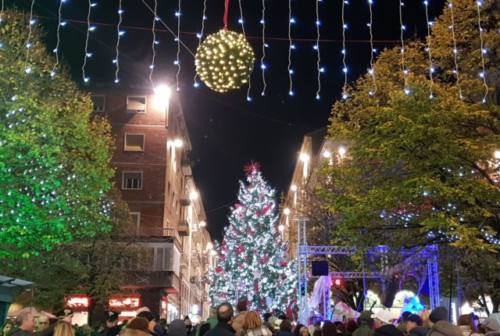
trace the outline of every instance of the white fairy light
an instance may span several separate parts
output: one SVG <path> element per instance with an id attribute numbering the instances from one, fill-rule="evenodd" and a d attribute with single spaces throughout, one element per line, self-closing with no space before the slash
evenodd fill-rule
<path id="1" fill-rule="evenodd" d="M 151 27 L 152 37 L 152 42 L 151 46 L 152 52 L 152 58 L 151 63 L 149 67 L 150 68 L 149 79 L 152 85 L 154 86 L 153 76 L 155 64 L 156 52 L 156 44 L 157 46 L 158 42 L 156 39 L 156 23 L 159 19 L 157 13 L 157 4 L 158 6 L 157 0 L 154 1 L 153 15 L 152 28 Z"/>
<path id="2" fill-rule="evenodd" d="M 181 13 L 182 7 L 182 0 L 178 0 L 178 4 L 177 13 L 176 11 L 175 15 L 177 18 L 177 35 L 176 40 L 177 44 L 176 59 L 174 63 L 177 67 L 176 78 L 176 90 L 178 91 L 180 90 L 179 83 L 179 77 L 181 69 L 180 60 L 180 48 L 181 50 L 180 37 L 181 19 L 182 11 Z"/>
<path id="3" fill-rule="evenodd" d="M 56 61 L 50 73 L 51 77 L 54 77 L 56 74 L 57 68 L 59 64 L 60 60 L 59 59 L 60 36 L 60 31 L 62 24 L 62 7 L 63 3 L 67 0 L 61 0 L 59 1 L 58 12 L 58 22 L 56 34 L 56 45 L 53 51 L 55 55 L 56 59 Z"/>
<path id="4" fill-rule="evenodd" d="M 86 71 L 87 59 L 91 57 L 93 53 L 89 53 L 88 49 L 90 32 L 94 31 L 96 26 L 92 26 L 90 20 L 92 9 L 92 8 L 96 6 L 96 3 L 93 3 L 92 0 L 88 0 L 87 24 L 87 28 L 86 35 L 84 51 L 84 57 L 82 66 L 81 71 L 82 69 L 82 78 L 85 83 L 89 82 L 90 78 L 86 75 Z"/>
<path id="5" fill-rule="evenodd" d="M 289 95 L 292 96 L 294 95 L 293 79 L 292 58 L 292 50 L 294 46 L 291 33 L 291 28 L 293 23 L 295 23 L 295 19 L 292 16 L 292 0 L 288 0 L 288 39 L 289 43 L 288 52 L 288 63 L 287 70 L 288 68 L 289 88 Z"/>
<path id="6" fill-rule="evenodd" d="M 486 74 L 485 57 L 484 57 L 487 52 L 484 46 L 483 28 L 481 22 L 481 8 L 483 4 L 482 0 L 477 0 L 476 2 L 477 14 L 477 18 L 479 34 L 480 42 L 481 67 L 481 71 L 479 75 L 483 82 L 484 90 L 484 94 L 482 99 L 482 103 L 486 103 L 486 99 L 488 94 L 488 88 Z"/>
<path id="7" fill-rule="evenodd" d="M 370 53 L 371 51 L 370 60 L 370 68 L 368 71 L 372 79 L 373 84 L 373 88 L 370 92 L 369 90 L 369 95 L 373 95 L 376 93 L 377 89 L 375 72 L 374 67 L 374 57 L 375 51 L 373 41 L 373 9 L 372 11 L 373 0 L 368 0 L 369 10 L 369 14 L 370 20 L 368 24 L 370 37 Z"/>
<path id="8" fill-rule="evenodd" d="M 199 33 L 197 35 L 198 40 L 198 44 L 197 49 L 199 48 L 202 41 L 202 39 L 204 35 L 205 26 L 205 22 L 207 19 L 206 14 L 207 4 L 207 0 L 203 0 L 203 11 L 202 16 L 201 29 Z M 193 85 L 196 89 L 197 88 L 199 87 L 198 76 L 197 72 L 195 70 L 195 74 L 193 80 Z"/>
<path id="9" fill-rule="evenodd" d="M 401 67 L 403 79 L 403 90 L 406 95 L 409 95 L 411 91 L 410 90 L 408 84 L 408 71 L 406 68 L 405 52 L 406 52 L 405 48 L 404 35 L 406 28 L 403 21 L 403 11 L 404 3 L 400 0 L 399 3 L 399 10 L 400 32 L 400 39 L 401 47 L 400 51 L 401 57 Z"/>
<path id="10" fill-rule="evenodd" d="M 246 40 L 246 32 L 244 24 L 244 17 L 243 13 L 242 0 L 238 0 L 239 9 L 240 13 L 240 17 L 238 21 L 240 23 L 242 30 L 243 35 L 245 38 Z M 250 94 L 251 90 L 251 74 L 250 72 L 248 79 L 248 84 L 246 97 L 247 101 L 251 101 L 252 99 Z"/>
<path id="11" fill-rule="evenodd" d="M 428 57 L 429 67 L 429 97 L 430 99 L 434 98 L 433 88 L 434 82 L 433 75 L 435 70 L 434 67 L 432 58 L 431 39 L 431 28 L 433 23 L 429 20 L 429 13 L 428 9 L 429 5 L 429 0 L 424 0 L 423 3 L 425 7 L 425 13 L 427 28 L 427 49 L 426 47 Z"/>
<path id="12" fill-rule="evenodd" d="M 347 99 L 348 97 L 347 86 L 348 74 L 348 70 L 346 60 L 346 31 L 348 26 L 347 25 L 345 21 L 345 5 L 349 3 L 348 2 L 347 0 L 343 0 L 342 3 L 342 16 L 341 14 L 342 22 L 342 51 L 341 49 L 342 57 L 342 62 L 343 66 L 342 71 L 344 75 L 344 82 L 342 92 L 342 99 Z"/>
<path id="13" fill-rule="evenodd" d="M 315 47 L 314 45 L 316 52 L 317 82 L 317 89 L 315 98 L 318 100 L 320 99 L 321 89 L 321 74 L 322 70 L 321 65 L 320 40 L 320 26 L 321 24 L 319 14 L 319 4 L 320 0 L 316 0 L 315 4 L 316 22 L 315 20 L 316 32 L 316 38 Z"/>
<path id="14" fill-rule="evenodd" d="M 32 70 L 30 64 L 30 50 L 32 46 L 31 39 L 32 31 L 32 27 L 35 23 L 35 20 L 33 19 L 33 15 L 35 0 L 32 0 L 31 3 L 30 9 L 30 13 L 28 25 L 28 36 L 25 44 L 26 50 L 26 60 L 25 71 L 28 75 Z"/>
<path id="15" fill-rule="evenodd" d="M 266 49 L 265 35 L 265 31 L 266 27 L 265 22 L 265 15 L 266 9 L 265 0 L 261 0 L 262 5 L 262 9 L 261 20 L 260 22 L 262 26 L 262 54 L 260 62 L 261 69 L 261 73 L 263 85 L 263 90 L 262 88 L 261 95 L 263 96 L 265 95 L 267 86 L 265 74 L 265 71 L 267 67 L 265 63 L 266 54 L 265 47 Z"/>
<path id="16" fill-rule="evenodd" d="M 455 32 L 454 6 L 453 1 L 454 0 L 449 0 L 449 4 L 448 4 L 450 11 L 451 20 L 451 24 L 450 29 L 452 33 L 453 47 L 452 54 L 453 52 L 454 62 L 454 68 L 453 72 L 454 72 L 456 78 L 456 82 L 460 99 L 463 99 L 463 95 L 462 93 L 459 74 L 458 53 L 457 42 Z"/>
<path id="17" fill-rule="evenodd" d="M 115 49 L 115 60 L 114 58 L 113 62 L 115 65 L 115 77 L 114 81 L 115 83 L 119 83 L 119 73 L 120 69 L 119 58 L 119 49 L 121 36 L 125 33 L 121 30 L 121 25 L 123 21 L 123 14 L 124 12 L 122 6 L 122 0 L 119 0 L 118 11 L 118 21 L 116 29 L 117 35 L 117 37 Z"/>

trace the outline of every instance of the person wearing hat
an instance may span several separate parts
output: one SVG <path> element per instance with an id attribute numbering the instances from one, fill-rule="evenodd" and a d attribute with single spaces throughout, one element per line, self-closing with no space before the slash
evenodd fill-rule
<path id="1" fill-rule="evenodd" d="M 481 327 L 484 329 L 485 333 L 486 336 L 500 336 L 500 313 L 493 313 L 488 317 L 481 323 Z"/>
<path id="2" fill-rule="evenodd" d="M 118 324 L 119 313 L 111 311 L 108 311 L 104 314 L 106 314 L 105 328 L 103 330 L 100 334 L 102 336 L 116 336 L 120 333 L 121 329 L 121 328 Z"/>
<path id="3" fill-rule="evenodd" d="M 410 314 L 406 319 L 406 332 L 407 332 L 409 336 L 425 336 L 428 334 L 429 330 L 428 328 L 423 327 L 423 323 L 422 318 L 418 315 L 414 314 Z"/>
<path id="4" fill-rule="evenodd" d="M 395 319 L 391 312 L 387 309 L 381 309 L 371 316 L 374 320 L 374 336 L 404 336 L 404 333 L 393 325 L 392 323 Z"/>
<path id="5" fill-rule="evenodd" d="M 448 310 L 444 307 L 441 306 L 434 309 L 429 316 L 429 320 L 431 325 L 431 329 L 428 334 L 428 336 L 462 336 L 461 330 L 456 326 L 452 324 L 448 321 Z"/>
<path id="6" fill-rule="evenodd" d="M 353 332 L 352 336 L 373 336 L 373 324 L 372 313 L 369 311 L 363 311 L 358 318 L 358 328 Z"/>

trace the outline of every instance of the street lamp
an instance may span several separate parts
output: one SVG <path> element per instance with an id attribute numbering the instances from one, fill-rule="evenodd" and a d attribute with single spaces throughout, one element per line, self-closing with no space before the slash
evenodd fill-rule
<path id="1" fill-rule="evenodd" d="M 347 152 L 347 150 L 344 146 L 340 146 L 338 149 L 338 153 L 340 157 L 340 159 L 343 159 L 345 156 Z"/>
<path id="2" fill-rule="evenodd" d="M 494 155 L 493 155 L 496 160 L 500 160 L 500 150 L 495 150 L 494 153 Z"/>
<path id="3" fill-rule="evenodd" d="M 286 216 L 290 215 L 291 211 L 289 208 L 284 208 L 283 212 Z"/>
<path id="4" fill-rule="evenodd" d="M 163 111 L 165 114 L 165 126 L 168 126 L 168 116 L 170 101 L 171 94 L 171 90 L 168 86 L 164 84 L 161 84 L 154 88 L 154 98 L 153 105 L 159 110 Z"/>
<path id="5" fill-rule="evenodd" d="M 192 190 L 189 196 L 190 200 L 193 201 L 197 200 L 199 198 L 199 194 L 196 190 Z"/>

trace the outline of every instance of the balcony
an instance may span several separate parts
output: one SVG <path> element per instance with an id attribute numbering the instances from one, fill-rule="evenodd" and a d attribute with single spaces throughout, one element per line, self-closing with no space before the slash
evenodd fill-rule
<path id="1" fill-rule="evenodd" d="M 178 232 L 179 236 L 188 236 L 190 231 L 189 226 L 189 224 L 187 220 L 180 220 L 178 226 Z"/>

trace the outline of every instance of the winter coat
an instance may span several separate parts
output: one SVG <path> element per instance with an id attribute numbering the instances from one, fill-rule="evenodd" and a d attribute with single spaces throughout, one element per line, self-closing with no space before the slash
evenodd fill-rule
<path id="1" fill-rule="evenodd" d="M 169 327 L 167 335 L 170 336 L 186 336 L 187 332 L 186 327 L 184 321 L 180 320 L 181 319 L 177 319 L 173 321 L 172 321 Z"/>
<path id="2" fill-rule="evenodd" d="M 385 324 L 387 325 L 384 325 L 374 331 L 374 336 L 404 336 L 404 333 L 394 326 L 395 325 L 389 324 Z"/>
<path id="3" fill-rule="evenodd" d="M 120 333 L 119 335 L 122 336 L 150 336 L 150 334 L 146 332 L 141 330 L 128 328 L 124 328 Z"/>
<path id="4" fill-rule="evenodd" d="M 409 332 L 409 336 L 426 336 L 429 332 L 429 328 L 424 327 L 420 326 L 418 326 L 414 328 Z"/>
<path id="5" fill-rule="evenodd" d="M 235 332 L 233 328 L 228 324 L 224 322 L 219 322 L 214 328 L 205 334 L 205 336 L 234 336 Z"/>
<path id="6" fill-rule="evenodd" d="M 234 318 L 231 324 L 232 327 L 235 331 L 237 336 L 240 336 L 242 331 L 242 327 L 244 322 L 247 311 L 242 311 L 244 312 L 241 312 L 237 315 Z"/>
<path id="7" fill-rule="evenodd" d="M 374 334 L 374 332 L 372 328 L 366 324 L 362 324 L 353 332 L 352 336 L 373 336 Z"/>
<path id="8" fill-rule="evenodd" d="M 292 332 L 286 331 L 280 331 L 275 335 L 278 336 L 293 336 L 294 334 Z"/>
<path id="9" fill-rule="evenodd" d="M 241 336 L 272 336 L 272 332 L 267 328 L 263 326 L 255 329 L 245 330 L 241 332 Z"/>
<path id="10" fill-rule="evenodd" d="M 440 320 L 434 324 L 428 334 L 428 336 L 462 336 L 462 332 L 460 328 L 454 325 L 449 322 L 444 320 Z"/>

